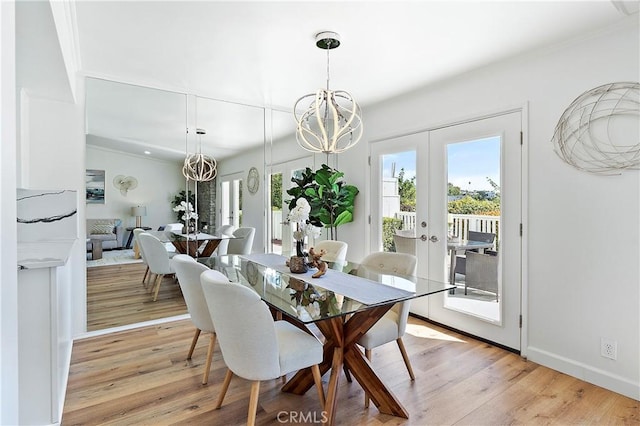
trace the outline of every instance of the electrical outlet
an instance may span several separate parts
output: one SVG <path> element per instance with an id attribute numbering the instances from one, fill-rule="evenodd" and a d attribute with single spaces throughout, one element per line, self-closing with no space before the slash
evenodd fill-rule
<path id="1" fill-rule="evenodd" d="M 615 360 L 617 359 L 617 342 L 614 340 L 605 338 L 601 338 L 601 354 L 603 357 Z"/>

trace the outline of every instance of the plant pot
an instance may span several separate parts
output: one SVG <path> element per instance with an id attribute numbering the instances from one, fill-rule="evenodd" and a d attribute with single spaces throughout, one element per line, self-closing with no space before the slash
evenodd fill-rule
<path id="1" fill-rule="evenodd" d="M 292 256 L 289 261 L 289 267 L 291 272 L 294 273 L 306 273 L 308 270 L 308 268 L 305 257 Z"/>

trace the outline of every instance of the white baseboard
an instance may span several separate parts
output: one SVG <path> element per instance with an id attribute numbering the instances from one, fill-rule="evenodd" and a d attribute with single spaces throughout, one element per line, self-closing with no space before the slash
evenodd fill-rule
<path id="1" fill-rule="evenodd" d="M 541 365 L 561 372 L 612 391 L 636 400 L 640 400 L 640 382 L 631 380 L 625 377 L 619 376 L 603 370 L 537 348 L 529 346 L 526 353 L 528 359 Z"/>

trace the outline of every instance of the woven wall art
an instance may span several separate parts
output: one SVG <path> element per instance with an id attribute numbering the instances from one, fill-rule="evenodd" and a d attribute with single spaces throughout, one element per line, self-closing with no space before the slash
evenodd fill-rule
<path id="1" fill-rule="evenodd" d="M 584 93 L 574 100 L 564 112 L 556 126 L 552 140 L 555 151 L 560 158 L 577 169 L 592 173 L 607 175 L 620 174 L 622 170 L 640 169 L 640 82 L 617 82 L 599 86 Z"/>

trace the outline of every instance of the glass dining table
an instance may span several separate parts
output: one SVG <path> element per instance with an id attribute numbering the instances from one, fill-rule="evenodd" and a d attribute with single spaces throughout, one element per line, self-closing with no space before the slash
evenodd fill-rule
<path id="1" fill-rule="evenodd" d="M 291 273 L 285 263 L 288 258 L 275 254 L 252 254 L 244 255 L 214 256 L 209 258 L 199 258 L 198 261 L 224 274 L 232 282 L 237 282 L 254 290 L 271 309 L 275 316 L 292 323 L 312 334 L 307 325 L 314 324 L 325 338 L 323 359 L 320 369 L 322 376 L 330 371 L 325 407 L 325 414 L 329 424 L 335 424 L 338 383 L 343 369 L 348 380 L 353 376 L 362 387 L 381 413 L 407 418 L 409 414 L 397 398 L 379 377 L 356 343 L 377 321 L 397 303 L 450 290 L 453 285 L 410 276 L 381 274 L 362 265 L 350 262 L 330 263 L 327 272 L 319 278 L 312 278 L 314 269 L 302 274 Z M 298 372 L 284 384 L 282 391 L 302 395 L 314 385 L 311 369 L 307 368 Z"/>

